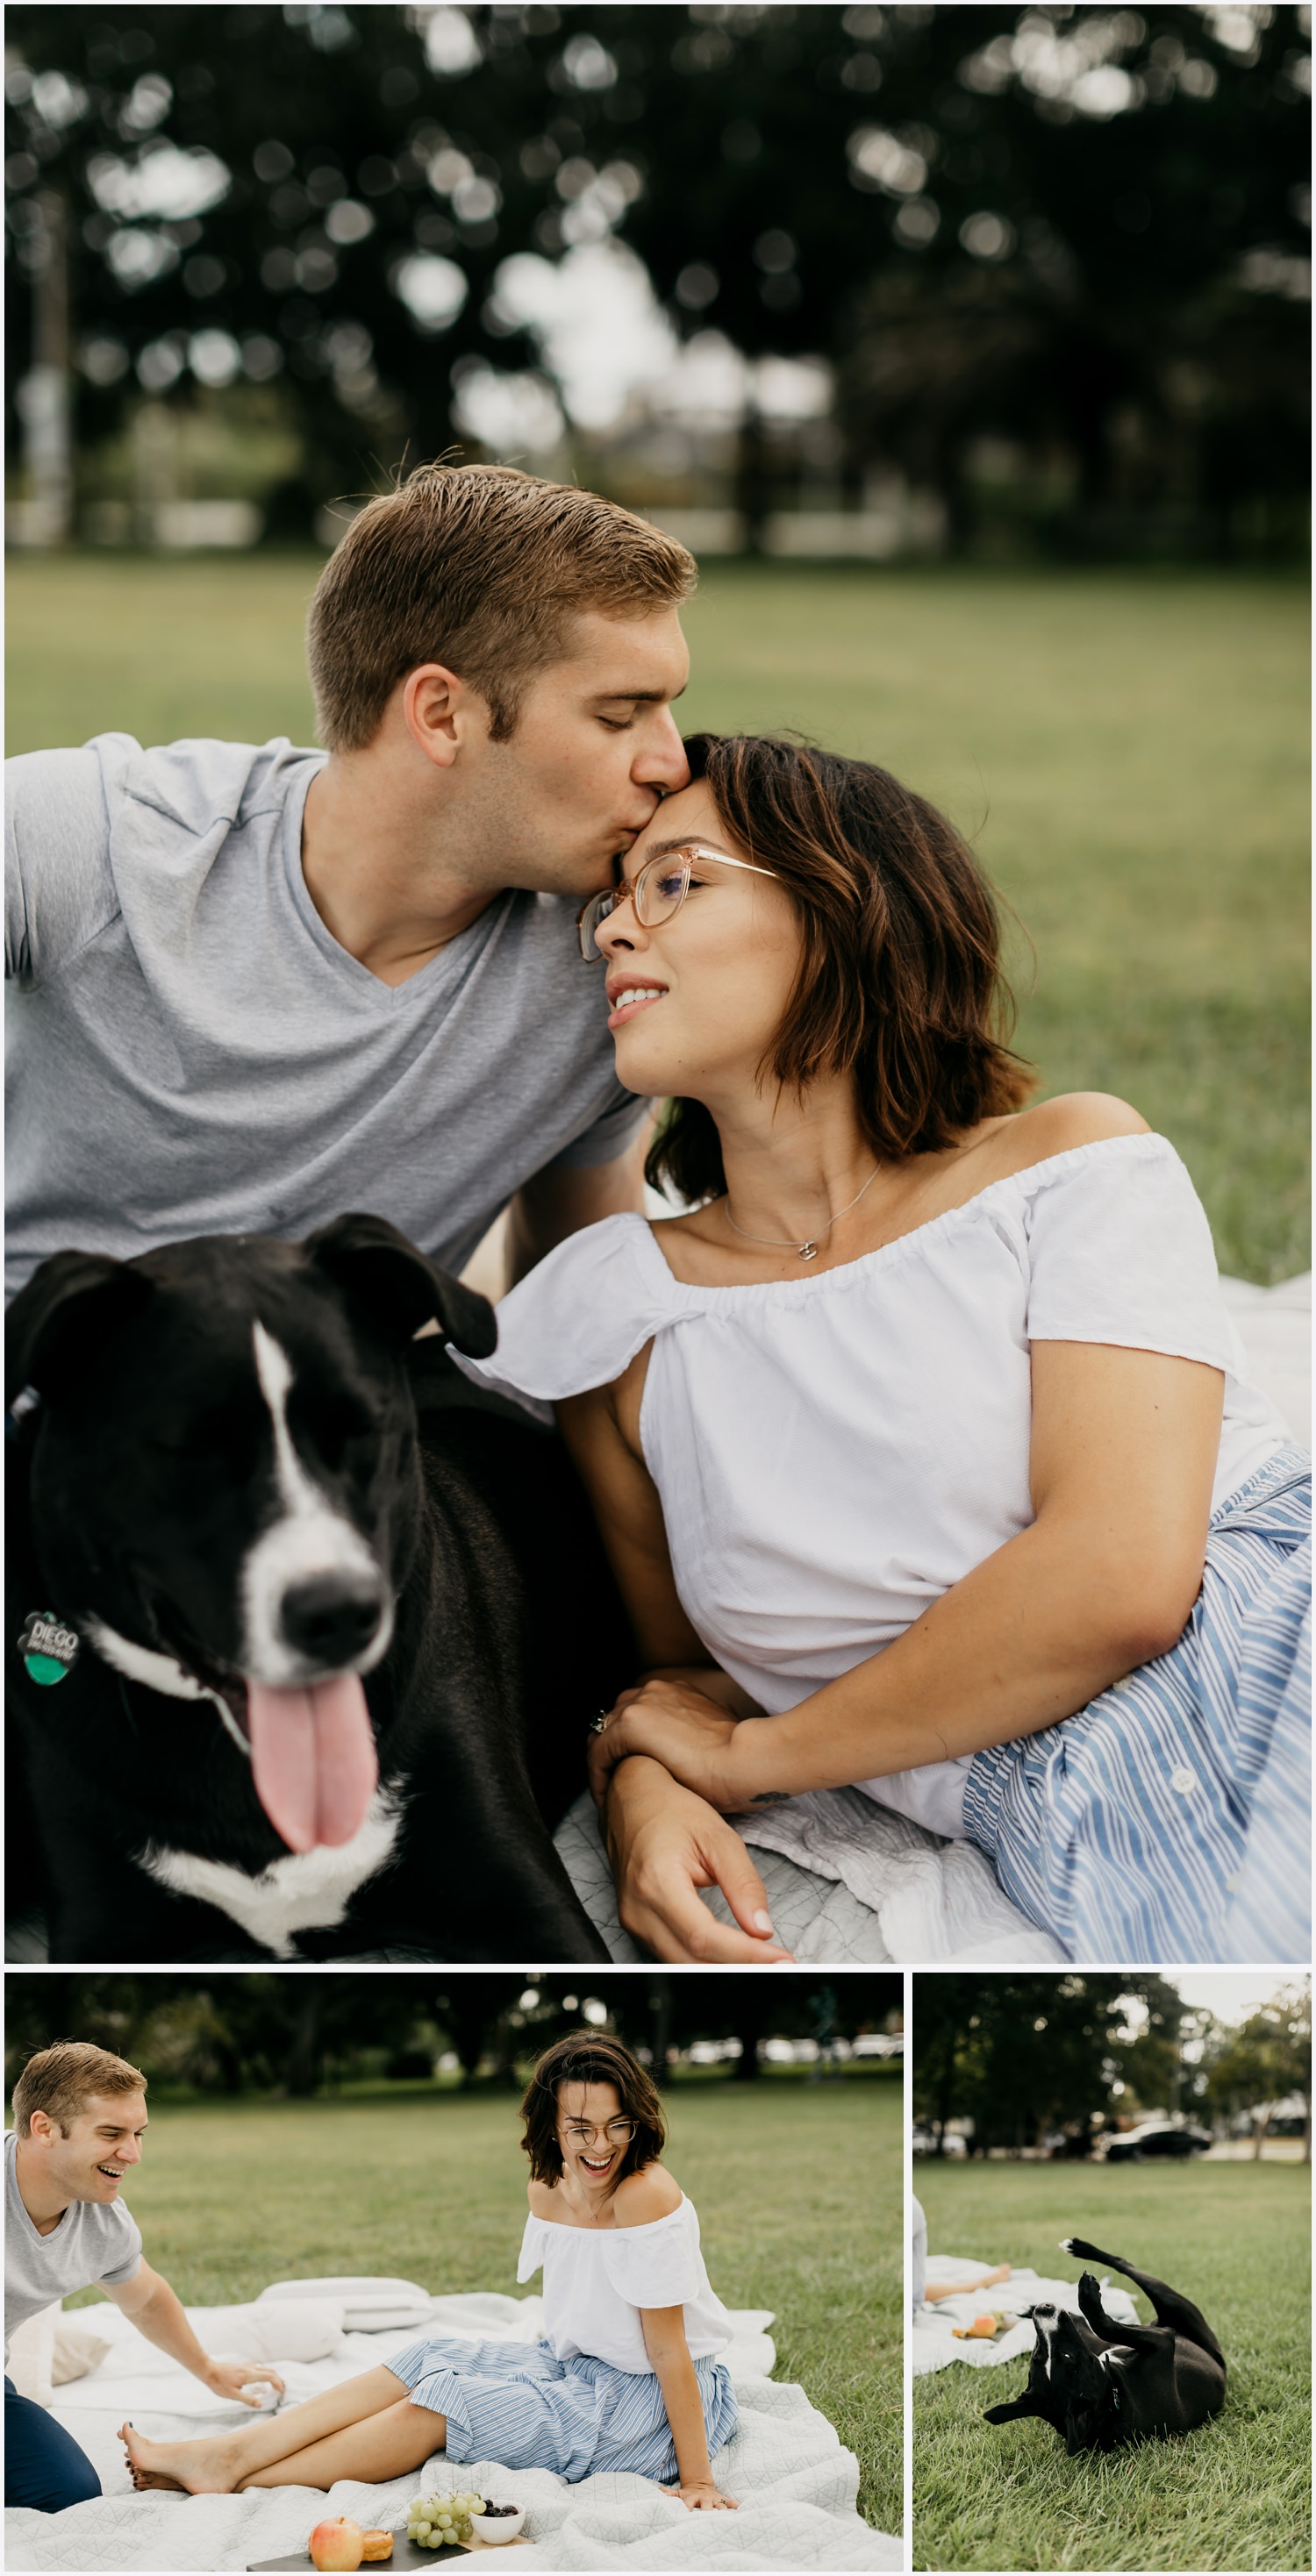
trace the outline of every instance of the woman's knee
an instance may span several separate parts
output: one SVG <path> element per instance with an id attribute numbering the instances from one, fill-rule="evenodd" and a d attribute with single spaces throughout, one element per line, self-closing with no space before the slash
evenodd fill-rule
<path id="1" fill-rule="evenodd" d="M 445 2449 L 447 2433 L 446 2417 L 433 2410 L 408 2400 L 391 2411 L 392 2420 L 398 2425 L 400 2438 L 416 2451 L 415 2465 L 421 2466 L 435 2453 Z"/>

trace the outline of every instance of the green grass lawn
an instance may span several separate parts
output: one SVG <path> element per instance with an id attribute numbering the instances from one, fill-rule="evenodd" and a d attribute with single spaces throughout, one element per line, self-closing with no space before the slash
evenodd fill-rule
<path id="1" fill-rule="evenodd" d="M 145 2159 L 127 2194 L 150 2260 L 193 2305 L 246 2301 L 279 2277 L 378 2272 L 415 2278 L 435 2294 L 482 2288 L 519 2296 L 514 2272 L 525 2215 L 525 2163 L 513 2098 L 482 2094 L 372 2104 L 240 2102 L 211 2108 L 153 2108 Z M 711 2282 L 729 2306 L 775 2310 L 776 2378 L 800 2382 L 861 2463 L 860 2509 L 880 2529 L 899 2531 L 902 2502 L 901 2084 L 893 2083 L 676 2087 L 666 2096 L 671 2137 L 666 2160 L 697 2206 Z"/>
<path id="2" fill-rule="evenodd" d="M 1076 2233 L 1162 2277 L 1194 2299 L 1218 2333 L 1230 2371 L 1223 2414 L 1182 2440 L 1070 2462 L 1054 2430 L 1034 2420 L 996 2428 L 982 2422 L 982 2409 L 1019 2393 L 1027 2374 L 1024 2360 L 987 2371 L 955 2366 L 914 2384 L 914 2566 L 935 2569 L 1298 2569 L 1310 2567 L 1310 2172 L 1268 2163 L 1121 2168 L 917 2163 L 914 2187 L 927 2212 L 930 2250 L 1030 2266 L 1049 2277 L 1076 2277 L 1079 2266 L 1058 2251 L 1058 2239 Z M 1008 2282 L 992 2296 L 1007 2301 Z"/>
<path id="3" fill-rule="evenodd" d="M 712 563 L 688 617 L 696 668 L 682 721 L 724 729 L 792 727 L 883 762 L 953 814 L 1033 936 L 1037 976 L 1019 940 L 1020 1044 L 1038 1065 L 1044 1093 L 1095 1086 L 1126 1094 L 1181 1150 L 1208 1208 L 1223 1269 L 1266 1282 L 1307 1267 L 1307 604 L 1295 580 L 1189 571 L 834 570 Z M 9 749 L 18 751 L 120 727 L 149 742 L 190 734 L 313 737 L 302 655 L 302 624 L 321 558 L 298 555 L 173 561 L 75 556 L 10 561 Z"/>

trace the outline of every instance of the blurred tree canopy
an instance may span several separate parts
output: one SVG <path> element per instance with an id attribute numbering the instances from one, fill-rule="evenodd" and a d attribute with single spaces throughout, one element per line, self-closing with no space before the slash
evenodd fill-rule
<path id="1" fill-rule="evenodd" d="M 954 2117 L 973 2120 L 973 2147 L 1038 2144 L 1049 2127 L 1083 2123 L 1114 2106 L 1116 2083 L 1125 2087 L 1122 2109 L 1172 2099 L 1178 2071 L 1178 2037 L 1184 2010 L 1178 1992 L 1156 1974 L 940 1974 L 917 1979 L 912 2040 L 914 2116 L 935 2129 L 937 2152 L 942 2152 L 946 2123 Z M 1130 1996 L 1143 2004 L 1146 2019 L 1134 2030 L 1126 2016 Z"/>
<path id="2" fill-rule="evenodd" d="M 309 461 L 300 510 L 450 445 L 454 383 L 474 363 L 523 374 L 544 357 L 498 291 L 501 263 L 518 252 L 549 261 L 611 233 L 634 248 L 682 334 L 715 328 L 749 356 L 821 355 L 835 368 L 842 471 L 853 489 L 873 466 L 895 466 L 945 500 L 953 542 L 971 528 L 975 459 L 984 438 L 1021 443 L 1038 486 L 1038 525 L 1058 547 L 1126 545 L 1147 525 L 1223 552 L 1283 514 L 1306 489 L 1309 8 L 1277 7 L 759 6 L 154 6 L 11 7 L 6 181 L 12 242 L 11 343 L 22 377 L 38 281 L 67 237 L 82 446 L 107 436 L 141 388 L 171 400 L 238 375 L 291 397 Z M 753 418 L 742 436 L 741 499 L 754 524 L 766 506 L 769 459 Z"/>
<path id="3" fill-rule="evenodd" d="M 1306 2109 L 1305 2158 L 1311 2161 L 1312 2035 L 1310 1987 L 1284 1991 L 1236 2028 L 1214 2030 L 1203 2053 L 1207 2101 L 1231 2113 L 1246 2111 L 1254 2113 L 1254 2153 L 1259 2156 L 1275 2105 L 1287 2096 L 1298 2095 Z"/>
<path id="4" fill-rule="evenodd" d="M 11 2085 L 29 2055 L 63 2037 L 89 2040 L 139 2063 L 149 2079 L 228 2095 L 257 2089 L 308 2098 L 325 2082 L 346 2078 L 425 2078 L 440 2050 L 455 2054 L 468 2084 L 483 2066 L 495 2081 L 518 2084 L 517 2069 L 569 2029 L 606 2023 L 629 2045 L 650 2055 L 661 2079 L 669 2052 L 700 2040 L 738 2038 L 743 2052 L 732 2068 L 733 2079 L 752 2079 L 758 2071 L 757 2044 L 765 2035 L 850 2040 L 899 2016 L 904 1988 L 899 1973 L 861 1972 L 833 1978 L 804 1972 L 765 1978 L 759 1973 L 719 1972 L 693 1979 L 656 1970 L 589 1982 L 588 1971 L 528 1979 L 518 1969 L 461 1973 L 407 1969 L 359 1975 L 343 1972 L 295 1976 L 262 1970 L 213 1976 L 184 1971 L 11 1973 L 7 1979 L 6 2078 Z"/>

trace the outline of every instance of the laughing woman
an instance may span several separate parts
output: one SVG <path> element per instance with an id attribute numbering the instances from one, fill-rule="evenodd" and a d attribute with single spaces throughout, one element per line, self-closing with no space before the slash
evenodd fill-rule
<path id="1" fill-rule="evenodd" d="M 730 2317 L 708 2282 L 694 2208 L 659 2160 L 666 2137 L 661 2107 L 647 2072 L 618 2040 L 581 2030 L 556 2043 L 541 2057 L 521 2106 L 531 2177 L 518 2280 L 543 2270 L 544 2336 L 529 2348 L 452 2336 L 422 2339 L 380 2366 L 278 2416 L 208 2440 L 154 2443 L 126 2424 L 121 2431 L 136 2484 L 215 2494 L 285 2483 L 326 2489 L 343 2477 L 377 2484 L 415 2471 L 443 2449 L 462 2462 L 493 2460 L 508 2468 L 547 2467 L 573 2483 L 605 2471 L 628 2471 L 655 2480 L 692 2510 L 734 2509 L 739 2500 L 718 2490 L 710 2459 L 735 2433 L 738 2409 L 722 2354 L 731 2339 Z"/>
<path id="2" fill-rule="evenodd" d="M 693 784 L 666 800 L 629 855 L 629 880 L 581 914 L 582 953 L 601 975 L 622 1083 L 673 1108 L 648 1167 L 690 1211 L 659 1223 L 618 1215 L 570 1237 L 501 1305 L 497 1356 L 470 1372 L 553 1403 L 587 1482 L 641 1646 L 645 1678 L 619 1701 L 591 1753 L 626 1924 L 665 1959 L 777 1956 L 758 1876 L 728 1818 L 785 1795 L 846 1786 L 988 1853 L 1009 1895 L 1074 1956 L 1124 1961 L 1308 1957 L 1304 1652 L 1309 1655 L 1309 1460 L 1243 1372 L 1202 1209 L 1176 1152 L 1121 1100 L 1086 1093 L 1027 1106 L 1027 1071 L 1003 1044 L 996 913 L 969 849 L 944 817 L 877 767 L 769 739 L 700 737 L 691 747 Z M 715 1925 L 697 1891 L 720 1882 L 740 1929 Z"/>

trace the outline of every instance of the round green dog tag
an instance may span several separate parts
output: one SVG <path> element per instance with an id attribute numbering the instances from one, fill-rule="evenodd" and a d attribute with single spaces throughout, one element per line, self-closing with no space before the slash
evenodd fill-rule
<path id="1" fill-rule="evenodd" d="M 17 1643 L 25 1669 L 32 1681 L 44 1687 L 63 1681 L 76 1660 L 79 1652 L 79 1640 L 75 1631 L 60 1622 L 53 1612 L 30 1613 Z"/>

